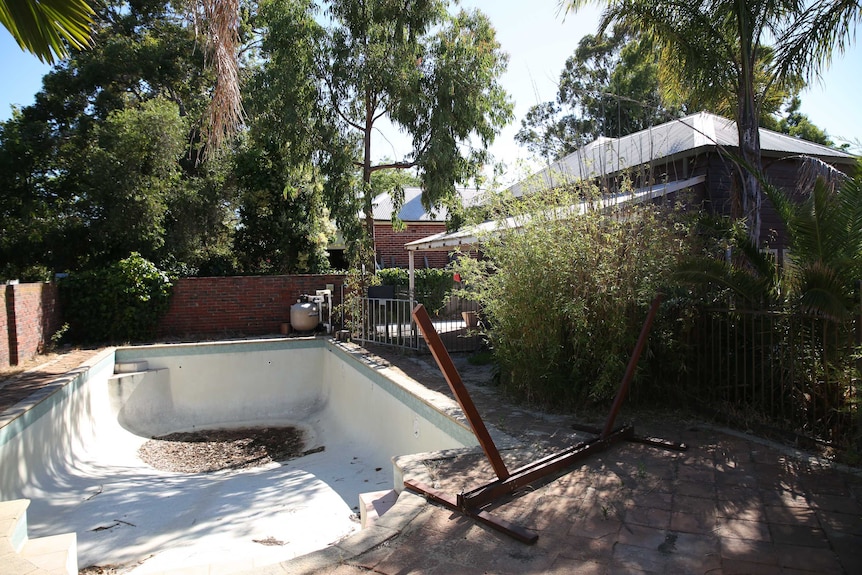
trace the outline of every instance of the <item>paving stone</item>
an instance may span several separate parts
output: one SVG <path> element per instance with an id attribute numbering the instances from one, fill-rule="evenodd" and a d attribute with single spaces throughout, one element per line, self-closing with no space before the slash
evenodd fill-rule
<path id="1" fill-rule="evenodd" d="M 715 498 L 695 497 L 674 494 L 672 510 L 678 512 L 701 514 L 715 514 Z"/>
<path id="2" fill-rule="evenodd" d="M 779 561 L 779 566 L 824 573 L 842 573 L 842 567 L 836 554 L 829 549 L 825 549 L 784 545 L 775 545 L 776 551 Z"/>
<path id="3" fill-rule="evenodd" d="M 660 529 L 627 523 L 622 526 L 617 539 L 618 543 L 636 546 L 651 550 L 657 550 L 665 544 L 668 538 L 668 533 L 667 529 Z"/>
<path id="4" fill-rule="evenodd" d="M 819 528 L 811 527 L 807 525 L 770 524 L 769 528 L 772 540 L 775 544 L 784 544 L 808 547 L 829 547 L 829 543 L 823 530 Z"/>
<path id="5" fill-rule="evenodd" d="M 608 573 L 608 568 L 607 564 L 594 561 L 584 561 L 563 557 L 559 557 L 547 572 L 547 575 L 604 575 Z"/>
<path id="6" fill-rule="evenodd" d="M 769 506 L 765 506 L 765 519 L 769 522 L 774 524 L 797 525 L 806 525 L 810 527 L 819 527 L 820 525 L 815 511 L 809 508 L 799 507 Z"/>
<path id="7" fill-rule="evenodd" d="M 829 539 L 831 546 L 843 568 L 845 573 L 852 574 L 862 573 L 862 537 L 857 535 L 841 534 L 829 534 Z"/>
<path id="8" fill-rule="evenodd" d="M 760 504 L 759 500 L 740 503 L 733 501 L 723 501 L 719 500 L 716 505 L 716 515 L 720 518 L 726 518 L 739 519 L 751 521 L 765 521 L 767 516 L 765 510 Z"/>
<path id="9" fill-rule="evenodd" d="M 560 545 L 557 549 L 559 557 L 570 559 L 575 559 L 585 561 L 596 561 L 601 563 L 605 563 L 609 562 L 612 556 L 614 547 L 617 541 L 617 536 L 614 534 L 603 537 L 593 538 L 574 535 L 566 535 L 560 543 Z"/>
<path id="10" fill-rule="evenodd" d="M 679 480 L 674 487 L 674 491 L 677 495 L 684 496 L 690 496 L 702 498 L 715 499 L 716 495 L 716 489 L 714 480 L 697 481 L 695 480 Z"/>
<path id="11" fill-rule="evenodd" d="M 724 538 L 734 538 L 761 541 L 770 541 L 769 525 L 767 523 L 724 518 L 720 520 L 717 531 L 720 536 Z"/>
<path id="12" fill-rule="evenodd" d="M 763 503 L 768 506 L 801 507 L 807 508 L 811 506 L 809 500 L 808 494 L 802 491 L 798 490 L 770 489 L 760 489 L 760 495 Z"/>
<path id="13" fill-rule="evenodd" d="M 782 569 L 776 565 L 769 565 L 744 561 L 730 560 L 722 560 L 721 567 L 723 575 L 779 575 Z"/>
<path id="14" fill-rule="evenodd" d="M 769 542 L 723 537 L 719 539 L 720 554 L 723 559 L 753 563 L 761 563 L 771 565 L 778 565 L 778 556 L 774 545 Z"/>
<path id="15" fill-rule="evenodd" d="M 716 521 L 715 512 L 695 514 L 680 512 L 672 512 L 671 517 L 670 529 L 674 531 L 690 533 L 704 534 L 713 533 L 716 528 Z"/>
<path id="16" fill-rule="evenodd" d="M 663 529 L 669 529 L 671 512 L 669 510 L 643 507 L 632 507 L 626 510 L 624 521 L 625 525 L 639 525 Z"/>
<path id="17" fill-rule="evenodd" d="M 648 550 L 642 547 L 618 543 L 614 548 L 613 558 L 610 564 L 612 566 L 642 571 L 660 573 L 664 572 L 668 560 L 666 555 L 656 550 Z"/>
<path id="18" fill-rule="evenodd" d="M 810 497 L 810 505 L 819 510 L 843 513 L 856 514 L 862 514 L 862 507 L 856 501 L 851 498 L 843 496 L 827 494 L 812 494 Z"/>
<path id="19" fill-rule="evenodd" d="M 633 506 L 644 508 L 650 508 L 670 511 L 672 508 L 672 503 L 673 497 L 672 493 L 661 493 L 653 491 L 636 492 L 629 496 Z"/>
<path id="20" fill-rule="evenodd" d="M 853 535 L 862 536 L 862 514 L 852 514 L 821 510 L 817 509 L 815 512 L 820 525 L 824 528 L 831 537 L 832 532 L 847 535 Z"/>

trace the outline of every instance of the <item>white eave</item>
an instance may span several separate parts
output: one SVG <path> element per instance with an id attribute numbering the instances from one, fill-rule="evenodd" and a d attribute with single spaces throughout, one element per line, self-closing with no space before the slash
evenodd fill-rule
<path id="1" fill-rule="evenodd" d="M 452 232 L 443 232 L 404 244 L 404 248 L 409 251 L 450 251 L 463 246 L 475 246 L 480 242 L 479 238 L 504 230 L 518 229 L 524 225 L 526 216 L 507 217 L 505 221 L 487 221 L 480 224 Z M 626 203 L 640 203 L 700 184 L 705 182 L 705 176 L 701 175 L 692 178 L 641 188 L 632 193 L 627 193 L 610 196 L 602 200 L 603 207 L 610 207 Z M 582 203 L 577 206 L 572 206 L 570 210 L 565 210 L 569 216 L 572 212 L 584 213 L 589 205 Z"/>

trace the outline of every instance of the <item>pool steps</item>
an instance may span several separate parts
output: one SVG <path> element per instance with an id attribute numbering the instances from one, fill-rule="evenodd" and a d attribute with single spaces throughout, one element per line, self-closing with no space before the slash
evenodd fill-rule
<path id="1" fill-rule="evenodd" d="M 108 388 L 109 400 L 114 413 L 119 414 L 130 397 L 141 382 L 146 378 L 155 379 L 161 382 L 165 381 L 170 371 L 166 368 L 149 369 L 146 361 L 115 364 L 115 374 L 108 377 Z M 145 369 L 133 369 L 142 367 Z"/>
<path id="2" fill-rule="evenodd" d="M 0 575 L 77 575 L 77 544 L 75 532 L 32 539 L 28 538 L 27 517 L 27 509 L 30 503 L 29 499 L 21 499 L 0 502 Z"/>
<path id="3" fill-rule="evenodd" d="M 371 526 L 390 509 L 394 506 L 398 498 L 398 493 L 394 490 L 377 491 L 359 494 L 360 523 L 363 530 Z"/>

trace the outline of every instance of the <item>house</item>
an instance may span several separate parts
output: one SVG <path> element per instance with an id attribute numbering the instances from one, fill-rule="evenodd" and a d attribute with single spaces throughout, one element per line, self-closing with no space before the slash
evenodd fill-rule
<path id="1" fill-rule="evenodd" d="M 601 137 L 509 188 L 510 193 L 519 196 L 584 181 L 594 181 L 613 194 L 623 178 L 629 178 L 636 193 L 611 196 L 611 201 L 625 197 L 657 199 L 671 195 L 682 189 L 691 190 L 706 209 L 716 214 L 740 216 L 739 207 L 734 204 L 734 174 L 738 169 L 734 159 L 739 135 L 734 121 L 706 112 L 701 112 L 619 138 Z M 832 148 L 761 128 L 761 149 L 765 173 L 770 182 L 790 192 L 796 188 L 799 169 L 806 157 L 815 158 L 848 174 L 859 158 Z M 465 229 L 450 233 L 440 233 L 408 243 L 404 247 L 409 251 L 425 254 L 437 251 L 450 251 L 462 246 L 475 244 L 479 229 Z M 777 248 L 787 247 L 783 227 L 773 206 L 765 199 L 761 212 L 762 221 L 761 240 Z M 491 221 L 479 227 L 494 226 Z"/>
<path id="2" fill-rule="evenodd" d="M 394 207 L 390 193 L 379 194 L 373 201 L 374 239 L 377 265 L 382 268 L 393 267 L 408 267 L 409 263 L 408 253 L 405 249 L 405 244 L 433 235 L 447 232 L 446 222 L 448 213 L 445 207 L 435 210 L 426 210 L 421 201 L 422 189 L 418 187 L 404 188 L 404 199 L 403 204 L 397 213 L 397 217 L 404 225 L 403 229 L 393 229 L 392 218 Z M 417 267 L 434 268 L 444 268 L 449 262 L 448 252 L 427 252 L 416 263 Z M 457 189 L 463 203 L 469 205 L 474 202 L 481 192 L 474 189 Z"/>

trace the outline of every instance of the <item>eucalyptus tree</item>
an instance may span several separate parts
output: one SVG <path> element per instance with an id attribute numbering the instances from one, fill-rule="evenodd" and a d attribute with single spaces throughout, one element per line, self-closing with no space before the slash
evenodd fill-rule
<path id="1" fill-rule="evenodd" d="M 303 112 L 282 135 L 286 150 L 297 151 L 316 167 L 325 183 L 328 202 L 342 230 L 355 230 L 357 207 L 364 215 L 365 238 L 373 238 L 372 200 L 375 195 L 373 173 L 385 170 L 414 170 L 422 182 L 426 206 L 455 201 L 455 183 L 465 183 L 479 174 L 482 164 L 489 159 L 487 149 L 501 127 L 510 121 L 512 106 L 498 80 L 508 63 L 488 18 L 478 11 L 448 12 L 448 1 L 398 2 L 391 0 L 332 0 L 320 6 L 306 0 L 269 0 L 261 8 L 265 28 L 262 47 L 264 84 L 285 87 L 277 100 Z M 372 135 L 387 124 L 408 141 L 409 151 L 391 161 L 375 161 Z M 293 58 L 298 46 L 309 46 L 300 49 L 299 62 Z M 287 19 L 279 14 L 295 14 Z"/>
<path id="2" fill-rule="evenodd" d="M 759 128 L 766 93 L 771 86 L 796 78 L 815 76 L 836 50 L 843 51 L 852 36 L 851 32 L 860 17 L 859 0 L 838 0 L 806 4 L 797 0 L 705 0 L 687 3 L 662 0 L 600 0 L 606 7 L 599 26 L 603 30 L 616 24 L 648 36 L 660 49 L 662 75 L 670 89 L 688 86 L 693 95 L 732 95 L 734 118 L 738 126 L 741 200 L 750 238 L 758 244 L 760 236 L 762 193 L 761 175 L 762 169 Z M 587 4 L 587 0 L 567 0 L 563 3 L 569 11 Z"/>

